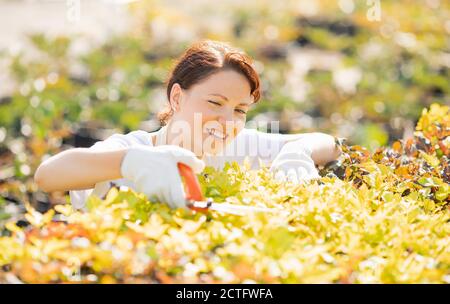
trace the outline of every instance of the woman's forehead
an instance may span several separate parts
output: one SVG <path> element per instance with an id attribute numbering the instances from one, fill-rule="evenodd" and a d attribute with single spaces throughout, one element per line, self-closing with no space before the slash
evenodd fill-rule
<path id="1" fill-rule="evenodd" d="M 253 103 L 253 97 L 251 94 L 251 87 L 246 77 L 238 72 L 232 71 L 221 71 L 210 76 L 203 81 L 192 87 L 194 90 L 203 95 L 212 95 L 218 98 L 224 99 L 226 101 L 233 101 L 241 103 Z"/>

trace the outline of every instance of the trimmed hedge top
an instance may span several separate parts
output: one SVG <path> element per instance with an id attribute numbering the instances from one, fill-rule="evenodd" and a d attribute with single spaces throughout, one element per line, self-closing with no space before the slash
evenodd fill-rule
<path id="1" fill-rule="evenodd" d="M 275 182 L 267 168 L 252 171 L 235 163 L 229 164 L 221 171 L 208 167 L 199 178 L 205 194 L 217 201 L 275 208 L 279 212 L 269 213 L 256 213 L 241 217 L 212 211 L 207 215 L 183 210 L 171 210 L 164 204 L 147 200 L 143 194 L 112 188 L 104 200 L 91 196 L 88 202 L 88 212 L 73 211 L 70 205 L 58 205 L 44 215 L 28 206 L 26 218 L 31 225 L 20 229 L 13 221 L 6 224 L 9 236 L 0 237 L 0 281 L 18 280 L 31 283 L 58 282 L 102 282 L 223 283 L 231 282 L 286 283 L 322 283 L 326 282 L 347 283 L 406 283 L 433 282 L 450 283 L 450 165 L 449 161 L 450 141 L 450 107 L 433 104 L 429 110 L 425 109 L 417 125 L 414 138 L 396 142 L 390 147 L 380 148 L 373 153 L 360 146 L 347 146 L 342 140 L 336 140 L 344 151 L 338 160 L 320 169 L 322 179 L 298 185 Z"/>

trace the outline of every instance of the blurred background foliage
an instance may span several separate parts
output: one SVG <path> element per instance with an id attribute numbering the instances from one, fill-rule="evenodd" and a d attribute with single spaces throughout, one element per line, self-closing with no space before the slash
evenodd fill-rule
<path id="1" fill-rule="evenodd" d="M 19 50 L 5 48 L 0 50 L 2 72 L 13 84 L 11 90 L 0 97 L 0 205 L 7 206 L 0 213 L 0 221 L 23 207 L 17 202 L 27 202 L 43 212 L 52 204 L 65 203 L 68 199 L 64 192 L 47 194 L 38 190 L 32 180 L 35 169 L 46 158 L 70 147 L 87 147 L 113 133 L 141 129 L 151 132 L 160 128 L 156 115 L 166 102 L 164 82 L 175 59 L 194 41 L 205 38 L 226 41 L 248 52 L 254 59 L 262 80 L 263 98 L 249 114 L 248 121 L 256 122 L 263 131 L 272 120 L 280 120 L 280 132 L 286 133 L 319 131 L 346 138 L 350 144 L 362 145 L 373 151 L 397 140 L 411 137 L 422 110 L 433 103 L 448 104 L 450 100 L 449 72 L 450 62 L 450 2 L 437 0 L 417 1 L 383 1 L 379 3 L 381 11 L 380 20 L 370 20 L 378 1 L 327 0 L 281 1 L 258 0 L 238 1 L 214 1 L 198 0 L 186 2 L 177 0 L 165 1 L 132 1 L 126 8 L 130 21 L 124 33 L 111 35 L 100 43 L 94 43 L 81 35 L 54 35 L 32 32 L 28 35 L 27 47 Z"/>

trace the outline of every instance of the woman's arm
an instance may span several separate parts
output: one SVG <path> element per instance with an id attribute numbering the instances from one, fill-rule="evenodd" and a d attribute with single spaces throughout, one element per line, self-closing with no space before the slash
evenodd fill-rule
<path id="1" fill-rule="evenodd" d="M 86 148 L 74 148 L 62 152 L 48 159 L 41 164 L 35 172 L 34 179 L 39 188 L 46 192 L 59 191 L 80 190 L 94 188 L 95 184 L 102 181 L 111 180 L 122 178 L 120 170 L 121 162 L 128 148 L 118 148 L 114 150 L 104 151 L 97 151 Z"/>
<path id="2" fill-rule="evenodd" d="M 324 165 L 331 161 L 336 160 L 339 156 L 341 152 L 340 148 L 336 146 L 334 137 L 330 135 L 323 133 L 317 132 L 312 133 L 306 133 L 302 134 L 297 137 L 293 136 L 286 141 L 287 142 L 300 139 L 304 142 L 305 146 L 309 147 L 312 152 L 311 157 L 316 165 Z"/>

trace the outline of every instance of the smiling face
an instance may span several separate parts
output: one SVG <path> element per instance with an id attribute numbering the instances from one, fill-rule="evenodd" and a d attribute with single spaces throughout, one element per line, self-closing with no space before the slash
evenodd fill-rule
<path id="1" fill-rule="evenodd" d="M 206 153 L 211 154 L 219 153 L 228 144 L 234 139 L 243 128 L 246 120 L 246 115 L 254 99 L 249 82 L 245 76 L 231 69 L 225 69 L 211 75 L 187 89 L 182 89 L 178 83 L 173 85 L 170 94 L 170 100 L 174 113 L 168 124 L 168 142 L 172 143 L 178 139 L 180 145 L 192 151 L 198 156 L 202 156 Z"/>

